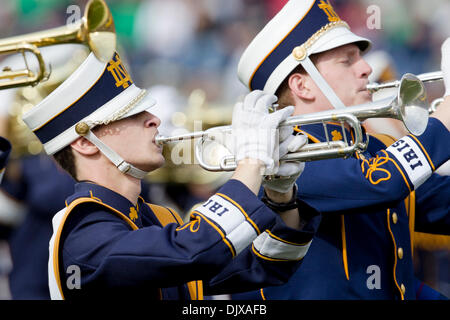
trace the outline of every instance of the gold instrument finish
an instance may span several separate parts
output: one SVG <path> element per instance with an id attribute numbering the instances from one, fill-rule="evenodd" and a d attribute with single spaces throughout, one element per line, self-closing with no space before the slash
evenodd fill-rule
<path id="1" fill-rule="evenodd" d="M 40 83 L 33 87 L 29 86 L 17 88 L 14 94 L 14 99 L 9 109 L 8 122 L 6 136 L 12 145 L 12 153 L 11 157 L 20 157 L 26 155 L 35 155 L 43 152 L 43 145 L 32 131 L 26 125 L 22 120 L 24 112 L 25 113 L 40 102 L 70 76 L 88 56 L 89 52 L 88 47 L 79 46 L 73 51 L 65 51 L 64 56 L 68 56 L 65 60 L 55 65 L 48 80 Z"/>
<path id="2" fill-rule="evenodd" d="M 351 156 L 355 152 L 364 151 L 367 145 L 363 138 L 363 133 L 360 122 L 370 118 L 392 118 L 401 120 L 412 134 L 419 135 L 423 133 L 428 123 L 428 109 L 426 92 L 422 80 L 411 74 L 405 74 L 399 83 L 396 96 L 391 97 L 371 103 L 338 109 L 319 112 L 290 117 L 279 125 L 282 126 L 297 126 L 322 122 L 327 136 L 326 122 L 341 122 L 343 127 L 345 123 L 354 130 L 354 138 L 351 144 L 345 136 L 343 141 L 330 141 L 308 144 L 296 151 L 288 154 L 279 160 L 284 161 L 292 160 L 297 161 L 310 161 Z M 209 171 L 232 171 L 237 167 L 232 154 L 225 156 L 217 163 L 212 164 L 205 160 L 209 155 L 205 152 L 205 144 L 216 139 L 219 134 L 226 134 L 231 130 L 231 126 L 222 126 L 203 131 L 194 132 L 170 137 L 160 136 L 156 138 L 157 143 L 162 144 L 200 138 L 196 145 L 195 154 L 200 166 Z"/>
<path id="3" fill-rule="evenodd" d="M 0 71 L 0 89 L 4 89 L 25 86 L 33 86 L 48 78 L 50 73 L 46 68 L 45 63 L 38 47 L 69 43 L 79 43 L 87 45 L 100 61 L 106 62 L 111 58 L 116 48 L 116 39 L 114 22 L 111 13 L 104 0 L 90 0 L 86 6 L 84 15 L 82 19 L 72 24 L 48 30 L 4 39 L 0 41 L 0 54 L 22 53 L 25 59 L 24 52 L 29 52 L 35 55 L 39 66 L 39 71 L 36 73 L 29 69 L 25 69 L 14 71 L 7 67 Z"/>

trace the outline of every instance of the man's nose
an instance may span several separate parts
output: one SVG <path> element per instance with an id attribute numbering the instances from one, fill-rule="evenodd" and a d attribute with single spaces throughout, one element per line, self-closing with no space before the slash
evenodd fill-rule
<path id="1" fill-rule="evenodd" d="M 161 119 L 155 115 L 151 113 L 150 112 L 151 118 L 147 120 L 146 125 L 146 126 L 150 127 L 154 127 L 153 126 L 157 128 L 158 127 L 161 125 Z"/>
<path id="2" fill-rule="evenodd" d="M 362 58 L 361 58 L 358 66 L 361 77 L 368 78 L 369 76 L 373 71 L 371 66 Z"/>

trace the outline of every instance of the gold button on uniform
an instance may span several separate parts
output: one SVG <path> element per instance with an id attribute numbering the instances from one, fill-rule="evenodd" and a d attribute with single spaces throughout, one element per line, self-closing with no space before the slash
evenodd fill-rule
<path id="1" fill-rule="evenodd" d="M 406 290 L 406 288 L 402 282 L 400 289 L 401 287 L 401 291 L 403 295 L 405 294 Z"/>
<path id="2" fill-rule="evenodd" d="M 397 251 L 399 259 L 402 259 L 403 257 L 403 250 L 400 246 L 400 249 L 399 247 Z"/>
<path id="3" fill-rule="evenodd" d="M 394 212 L 392 215 L 392 220 L 394 224 L 396 224 L 398 220 L 398 215 Z"/>

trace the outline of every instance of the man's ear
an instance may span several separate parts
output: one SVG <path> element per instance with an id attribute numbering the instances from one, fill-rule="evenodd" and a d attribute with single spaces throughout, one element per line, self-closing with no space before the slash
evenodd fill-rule
<path id="1" fill-rule="evenodd" d="M 312 79 L 308 76 L 304 75 L 300 73 L 294 73 L 289 77 L 288 82 L 289 87 L 291 91 L 294 96 L 303 100 L 312 101 L 316 98 L 315 97 L 311 89 L 311 83 Z"/>
<path id="2" fill-rule="evenodd" d="M 70 144 L 72 148 L 82 155 L 84 155 L 88 156 L 96 154 L 99 150 L 95 145 L 85 138 L 83 137 L 79 137 L 74 141 Z"/>

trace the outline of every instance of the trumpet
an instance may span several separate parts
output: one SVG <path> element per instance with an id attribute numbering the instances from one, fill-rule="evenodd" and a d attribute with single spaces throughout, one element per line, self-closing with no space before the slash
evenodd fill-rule
<path id="1" fill-rule="evenodd" d="M 434 100 L 433 100 L 431 104 L 430 103 L 429 112 L 431 114 L 436 111 L 439 106 L 444 100 L 444 98 L 438 98 Z"/>
<path id="2" fill-rule="evenodd" d="M 367 90 L 373 93 L 385 89 L 399 87 L 400 83 L 399 79 L 394 81 L 387 82 L 379 84 L 375 82 L 367 85 Z M 435 72 L 430 72 L 417 75 L 417 78 L 421 80 L 423 83 L 439 81 L 443 81 L 443 71 L 433 71 Z M 431 114 L 436 111 L 437 107 L 443 102 L 443 98 L 437 98 L 432 101 L 428 110 L 430 115 Z"/>
<path id="3" fill-rule="evenodd" d="M 92 52 L 96 55 L 99 60 L 106 62 L 111 58 L 114 53 L 116 46 L 116 39 L 114 22 L 111 13 L 104 0 L 90 0 L 86 6 L 83 18 L 72 24 L 52 29 L 4 39 L 0 41 L 0 54 L 8 54 L 21 52 L 25 61 L 26 69 L 13 71 L 10 67 L 5 67 L 0 73 L 0 80 L 8 80 L 0 82 L 0 89 L 5 89 L 24 86 L 34 86 L 40 82 L 46 80 L 50 73 L 47 69 L 39 47 L 68 43 L 80 43 L 88 46 Z M 35 56 L 37 60 L 39 69 L 36 73 L 29 69 L 25 56 L 25 52 L 29 52 Z"/>
<path id="4" fill-rule="evenodd" d="M 426 92 L 422 81 L 417 77 L 411 74 L 405 74 L 400 81 L 396 95 L 375 102 L 338 109 L 289 117 L 278 126 L 298 126 L 319 123 L 323 124 L 326 138 L 325 142 L 307 144 L 295 152 L 291 152 L 282 157 L 279 161 L 312 161 L 335 158 L 346 158 L 357 152 L 363 152 L 367 147 L 367 142 L 364 138 L 361 122 L 369 118 L 393 118 L 401 120 L 412 134 L 419 135 L 424 132 L 428 122 L 428 107 L 426 101 Z M 156 142 L 161 145 L 189 139 L 198 139 L 195 148 L 195 156 L 200 166 L 209 171 L 234 171 L 237 166 L 233 155 L 225 155 L 216 163 L 212 164 L 205 159 L 208 155 L 206 151 L 211 152 L 205 147 L 217 138 L 217 133 L 226 134 L 231 131 L 231 126 L 222 126 L 203 131 L 194 132 L 170 137 L 156 136 Z M 330 142 L 326 123 L 331 121 L 340 123 L 344 132 L 343 140 Z M 353 139 L 347 139 L 344 128 L 346 124 L 352 128 L 354 133 Z"/>
<path id="5" fill-rule="evenodd" d="M 401 83 L 401 80 L 394 80 L 396 81 L 392 81 L 383 83 L 378 83 L 374 82 L 367 85 L 367 90 L 368 90 L 373 93 L 383 89 L 394 88 L 399 87 Z M 443 80 L 443 72 L 441 71 L 433 71 L 435 72 L 430 72 L 417 75 L 417 78 L 424 83 L 428 82 L 441 81 Z"/>

